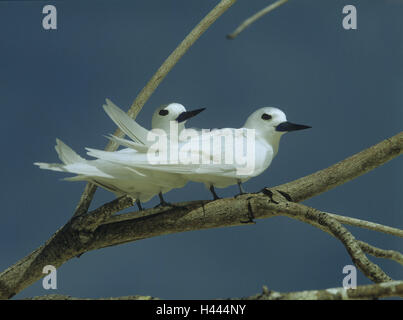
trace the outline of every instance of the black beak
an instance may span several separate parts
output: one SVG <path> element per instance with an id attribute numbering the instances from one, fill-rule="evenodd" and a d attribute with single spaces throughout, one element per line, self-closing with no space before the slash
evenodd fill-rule
<path id="1" fill-rule="evenodd" d="M 310 126 L 302 125 L 291 123 L 287 121 L 288 122 L 283 122 L 278 125 L 277 124 L 276 131 L 282 132 L 286 132 L 300 130 L 311 128 Z"/>
<path id="2" fill-rule="evenodd" d="M 206 109 L 204 108 L 200 108 L 202 109 L 197 109 L 195 110 L 182 112 L 175 120 L 179 123 L 180 123 L 189 119 L 195 116 L 204 110 Z"/>

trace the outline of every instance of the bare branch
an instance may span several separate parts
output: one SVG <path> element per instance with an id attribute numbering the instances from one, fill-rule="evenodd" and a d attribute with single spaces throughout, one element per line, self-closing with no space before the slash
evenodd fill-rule
<path id="1" fill-rule="evenodd" d="M 282 293 L 270 290 L 265 285 L 263 288 L 263 292 L 249 297 L 237 298 L 232 298 L 229 300 L 343 300 L 366 299 L 371 299 L 393 297 L 403 297 L 403 281 L 392 281 L 376 284 L 358 286 L 354 289 L 336 288 L 332 288 L 321 290 L 313 290 L 296 292 Z M 93 299 L 91 298 L 80 298 L 64 295 L 53 294 L 51 295 L 39 296 L 31 298 L 27 298 L 27 300 L 158 300 L 158 298 L 147 296 L 141 296 L 137 295 L 133 296 L 114 297 Z"/>
<path id="2" fill-rule="evenodd" d="M 403 265 L 403 256 L 400 252 L 392 250 L 387 250 L 378 248 L 367 243 L 362 241 L 358 241 L 358 244 L 363 252 L 379 258 L 391 259 Z M 334 236 L 330 229 L 314 221 L 306 221 L 297 217 L 295 217 L 296 219 L 310 224 L 333 236 Z"/>
<path id="3" fill-rule="evenodd" d="M 347 224 L 353 226 L 369 229 L 375 231 L 381 232 L 400 237 L 403 237 L 403 230 L 397 228 L 391 227 L 376 223 L 364 220 L 349 217 L 330 213 L 326 213 L 338 221 L 343 224 Z"/>
<path id="4" fill-rule="evenodd" d="M 196 206 L 190 210 L 181 204 L 177 207 L 160 212 L 137 218 L 131 213 L 132 219 L 127 219 L 118 222 L 101 225 L 93 234 L 93 240 L 88 242 L 86 250 L 92 250 L 161 235 L 203 229 L 238 225 L 242 225 L 246 222 L 250 222 L 254 219 L 259 219 L 282 215 L 286 215 L 325 229 L 341 241 L 357 266 L 368 278 L 375 282 L 390 281 L 391 279 L 375 264 L 367 259 L 358 242 L 348 230 L 327 214 L 300 204 L 285 201 L 279 193 L 271 193 L 268 197 L 262 194 L 244 195 L 236 198 L 222 199 Z"/>
<path id="5" fill-rule="evenodd" d="M 77 216 L 76 218 L 72 219 L 72 228 L 81 231 L 86 231 L 91 232 L 95 230 L 99 225 L 109 220 L 113 214 L 120 211 L 130 207 L 133 205 L 133 201 L 131 197 L 127 196 L 122 196 L 110 202 L 105 204 L 98 208 L 84 215 Z"/>
<path id="6" fill-rule="evenodd" d="M 392 230 L 392 232 L 386 232 L 398 236 L 402 233 L 402 230 L 381 225 L 367 221 L 324 212 L 342 224 L 349 224 L 360 227 L 366 227 L 370 226 L 370 229 L 377 231 Z M 403 265 L 403 256 L 399 251 L 380 249 L 362 241 L 357 242 L 364 253 L 372 255 L 379 258 L 391 259 Z M 111 216 L 104 224 L 115 223 L 121 221 L 125 221 L 142 217 L 150 216 L 165 210 L 161 208 L 152 209 L 140 212 L 136 211 L 118 215 Z M 204 200 L 206 201 L 194 201 L 181 203 L 180 206 L 190 209 L 195 209 L 212 201 Z M 334 236 L 330 229 L 325 227 L 322 225 L 313 221 L 305 221 L 302 219 L 297 218 L 297 219 L 310 224 L 333 236 Z M 371 228 L 373 224 L 375 228 Z"/>
<path id="7" fill-rule="evenodd" d="M 26 300 L 159 300 L 161 299 L 149 296 L 146 296 L 136 295 L 130 296 L 115 297 L 101 298 L 85 298 L 73 297 L 68 295 L 54 294 L 48 294 L 50 295 L 39 296 L 23 299 Z"/>
<path id="8" fill-rule="evenodd" d="M 141 91 L 133 103 L 128 112 L 129 116 L 135 118 L 141 109 L 142 107 L 165 77 L 192 45 L 219 17 L 237 1 L 235 0 L 222 0 L 219 4 L 208 13 L 199 23 L 186 37 L 164 62 L 147 84 Z"/>
<path id="9" fill-rule="evenodd" d="M 314 290 L 297 292 L 281 293 L 269 290 L 267 287 L 263 287 L 263 293 L 241 299 L 252 300 L 343 300 L 366 299 L 370 299 L 392 297 L 403 297 L 403 281 L 392 281 L 378 284 L 359 286 L 355 289 L 333 288 L 322 290 Z"/>
<path id="10" fill-rule="evenodd" d="M 232 33 L 227 35 L 228 40 L 229 39 L 234 39 L 245 29 L 253 23 L 271 11 L 282 5 L 288 1 L 289 0 L 277 0 L 276 2 L 270 5 L 259 11 L 252 16 L 247 19 L 236 28 Z"/>
<path id="11" fill-rule="evenodd" d="M 403 254 L 397 251 L 381 249 L 368 244 L 368 243 L 362 241 L 358 241 L 359 244 L 362 250 L 367 253 L 379 258 L 385 258 L 393 260 L 399 263 L 399 264 L 403 265 Z"/>
<path id="12" fill-rule="evenodd" d="M 266 197 L 263 193 L 242 195 L 236 198 L 222 199 L 214 201 L 199 201 L 182 203 L 170 208 L 162 208 L 147 210 L 137 217 L 135 213 L 124 215 L 121 221 L 109 223 L 101 213 L 101 219 L 104 223 L 92 232 L 80 231 L 72 226 L 75 221 L 71 221 L 55 233 L 47 243 L 0 274 L 0 298 L 7 298 L 11 297 L 43 276 L 42 271 L 43 266 L 50 264 L 58 267 L 68 260 L 85 252 L 96 249 L 151 237 L 167 234 L 187 231 L 229 226 L 244 225 L 256 218 L 266 218 L 284 214 L 309 223 L 324 226 L 343 242 L 358 267 L 373 281 L 388 281 L 389 277 L 367 259 L 363 253 L 359 244 L 349 232 L 331 217 L 314 209 L 303 210 L 294 203 L 285 200 L 301 201 L 307 198 L 326 191 L 332 188 L 363 174 L 393 158 L 401 153 L 403 141 L 403 132 L 355 155 L 328 168 L 281 186 L 271 189 L 265 189 Z M 117 219 L 113 216 L 109 219 Z"/>
<path id="13" fill-rule="evenodd" d="M 402 153 L 403 149 L 403 131 L 394 136 L 383 141 L 327 168 L 312 174 L 273 188 L 280 191 L 289 197 L 293 202 L 300 202 L 327 191 L 358 177 L 391 160 Z"/>
<path id="14" fill-rule="evenodd" d="M 382 282 L 391 281 L 391 278 L 385 274 L 383 270 L 378 266 L 370 261 L 363 252 L 358 242 L 351 233 L 336 220 L 325 213 L 312 208 L 307 207 L 301 204 L 293 203 L 285 203 L 285 207 L 279 210 L 291 217 L 298 216 L 300 220 L 306 220 L 315 222 L 329 229 L 331 233 L 343 243 L 354 263 L 368 278 L 375 282 Z"/>

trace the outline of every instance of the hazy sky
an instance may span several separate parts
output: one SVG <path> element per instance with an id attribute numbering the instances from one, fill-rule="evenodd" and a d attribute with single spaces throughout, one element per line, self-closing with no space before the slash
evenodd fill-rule
<path id="1" fill-rule="evenodd" d="M 311 125 L 312 129 L 287 134 L 282 138 L 279 153 L 268 170 L 243 186 L 251 192 L 290 181 L 326 167 L 402 131 L 403 75 L 403 2 L 399 0 L 371 1 L 291 1 L 260 20 L 231 42 L 224 37 L 241 22 L 270 2 L 240 0 L 221 17 L 192 47 L 168 75 L 144 107 L 136 120 L 150 128 L 151 116 L 156 106 L 174 101 L 191 108 L 208 108 L 188 124 L 199 128 L 240 127 L 253 111 L 264 106 L 276 106 L 285 111 L 289 121 Z M 1 161 L 2 179 L 0 233 L 0 270 L 4 270 L 42 244 L 71 217 L 85 184 L 60 181 L 67 175 L 38 169 L 32 163 L 36 161 L 56 162 L 55 137 L 59 137 L 84 157 L 84 147 L 103 148 L 107 142 L 103 135 L 114 132 L 115 127 L 101 107 L 106 97 L 126 111 L 139 92 L 163 61 L 187 34 L 218 1 L 155 0 L 145 1 L 53 1 L 58 13 L 57 30 L 44 30 L 42 26 L 42 8 L 48 1 L 0 1 L 0 87 L 2 111 L 1 135 L 3 144 Z M 58 269 L 58 289 L 51 292 L 43 289 L 40 281 L 18 294 L 16 298 L 54 293 L 83 297 L 103 297 L 141 294 L 170 299 L 202 299 L 246 296 L 260 292 L 263 284 L 278 292 L 340 287 L 344 276 L 341 269 L 352 261 L 341 243 L 311 226 L 283 217 L 257 220 L 256 225 L 215 229 L 162 236 L 86 253 L 78 259 L 71 260 Z M 304 202 L 318 209 L 403 228 L 402 193 L 403 182 L 402 159 L 398 158 L 377 169 L 342 186 Z M 395 237 L 349 227 L 356 237 L 382 248 L 402 250 L 403 241 Z M 165 199 L 170 202 L 212 198 L 202 184 L 190 183 L 185 188 L 167 193 Z M 344 30 L 342 8 L 347 4 L 356 5 L 358 17 L 358 30 Z M 396 263 L 370 257 L 394 279 L 403 279 L 403 268 Z M 112 193 L 98 189 L 92 209 L 114 198 Z M 216 189 L 220 196 L 229 197 L 237 193 L 237 188 Z M 359 273 L 358 284 L 369 284 L 369 280 Z M 147 209 L 157 204 L 158 198 L 144 204 Z"/>

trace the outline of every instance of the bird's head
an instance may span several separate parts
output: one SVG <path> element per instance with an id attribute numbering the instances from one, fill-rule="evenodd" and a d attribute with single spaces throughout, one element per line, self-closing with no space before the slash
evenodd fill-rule
<path id="1" fill-rule="evenodd" d="M 195 116 L 204 110 L 205 108 L 188 111 L 186 109 L 182 104 L 176 103 L 171 103 L 167 105 L 163 105 L 156 109 L 153 115 L 152 120 L 152 129 L 158 129 L 169 130 L 170 121 L 177 121 L 180 130 L 184 128 L 184 125 L 187 120 Z"/>
<path id="2" fill-rule="evenodd" d="M 248 118 L 244 126 L 246 128 L 255 129 L 257 134 L 260 134 L 267 137 L 279 137 L 287 132 L 306 129 L 311 128 L 310 126 L 295 124 L 287 121 L 286 116 L 284 112 L 277 108 L 271 107 L 264 107 L 252 113 Z"/>

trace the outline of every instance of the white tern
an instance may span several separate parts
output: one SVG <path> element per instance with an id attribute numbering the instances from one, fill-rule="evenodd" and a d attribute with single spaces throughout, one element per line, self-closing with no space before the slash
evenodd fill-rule
<path id="1" fill-rule="evenodd" d="M 155 164 L 150 162 L 148 158 L 137 158 L 135 162 L 116 155 L 109 160 L 116 161 L 122 165 L 126 164 L 137 170 L 144 169 L 181 175 L 187 180 L 204 183 L 213 195 L 214 199 L 218 199 L 214 187 L 224 188 L 231 185 L 238 184 L 240 193 L 244 193 L 241 183 L 259 175 L 267 169 L 278 152 L 280 138 L 287 132 L 311 128 L 310 126 L 295 124 L 287 121 L 286 115 L 280 109 L 272 107 L 266 107 L 257 110 L 250 115 L 242 128 L 238 129 L 231 128 L 219 129 L 207 132 L 203 135 L 199 134 L 204 130 L 197 131 L 192 145 L 188 141 L 180 142 L 179 149 L 183 148 L 191 155 L 196 155 L 193 160 L 185 163 L 172 162 Z M 134 142 L 131 147 L 135 149 L 141 150 L 141 146 Z M 100 154 L 95 154 L 90 151 L 90 155 L 104 157 Z M 214 145 L 214 138 L 220 143 Z M 229 161 L 226 157 L 229 149 Z M 210 146 L 213 139 L 213 147 Z M 206 140 L 211 142 L 205 144 Z"/>
<path id="2" fill-rule="evenodd" d="M 74 151 L 60 140 L 56 138 L 57 144 L 55 148 L 62 164 L 33 163 L 43 169 L 77 174 L 77 176 L 64 179 L 70 181 L 88 181 L 112 192 L 117 196 L 128 195 L 135 199 L 140 210 L 142 210 L 141 202 L 146 202 L 156 195 L 160 197 L 161 205 L 167 204 L 161 195 L 175 188 L 181 188 L 188 182 L 184 176 L 167 172 L 160 172 L 144 168 L 136 169 L 132 166 L 109 161 L 108 158 L 114 155 L 122 159 L 137 159 L 145 162 L 146 153 L 137 151 L 132 148 L 127 148 L 113 152 L 90 149 L 93 153 L 105 155 L 105 157 L 100 157 L 96 160 L 87 160 L 81 157 Z M 107 104 L 103 106 L 105 111 L 115 123 L 132 141 L 110 135 L 111 140 L 128 147 L 135 144 L 139 150 L 148 149 L 150 145 L 147 139 L 149 131 L 141 126 L 108 99 L 106 99 Z M 163 130 L 169 135 L 169 129 L 170 122 L 177 123 L 179 134 L 185 127 L 185 122 L 205 109 L 186 111 L 185 107 L 178 103 L 172 103 L 157 108 L 152 117 L 152 128 Z"/>

